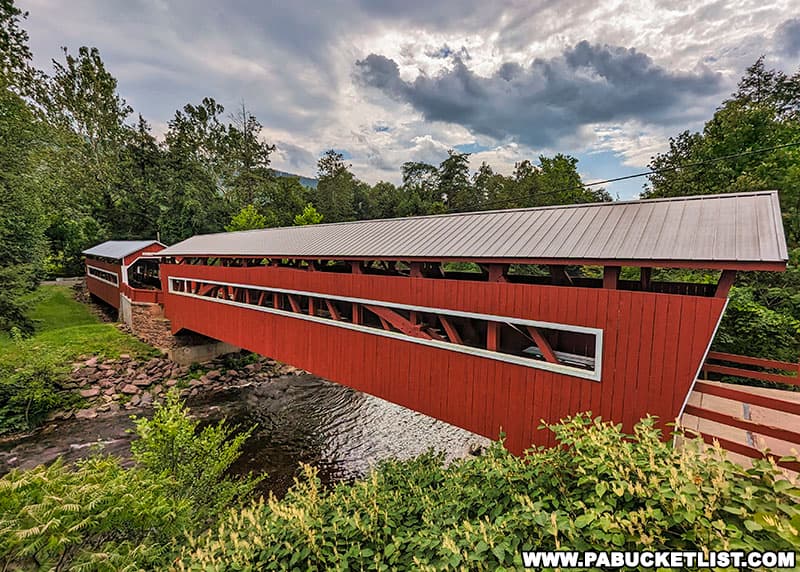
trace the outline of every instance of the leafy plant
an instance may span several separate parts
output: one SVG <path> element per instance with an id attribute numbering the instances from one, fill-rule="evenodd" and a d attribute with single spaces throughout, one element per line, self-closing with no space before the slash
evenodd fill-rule
<path id="1" fill-rule="evenodd" d="M 138 466 L 156 478 L 168 480 L 176 497 L 186 499 L 191 503 L 198 522 L 204 522 L 232 504 L 246 499 L 252 492 L 254 487 L 263 477 L 237 478 L 226 476 L 227 470 L 239 456 L 241 447 L 250 436 L 254 428 L 238 432 L 238 426 L 229 426 L 224 421 L 198 430 L 199 422 L 191 418 L 188 410 L 179 397 L 179 392 L 172 387 L 163 404 L 156 404 L 152 419 L 140 418 L 135 420 L 135 429 L 138 439 L 132 442 L 131 449 Z"/>
<path id="2" fill-rule="evenodd" d="M 366 570 L 406 569 L 427 570 L 509 570 L 521 567 L 521 549 L 549 550 L 720 549 L 795 550 L 800 544 L 798 533 L 800 490 L 771 463 L 757 460 L 749 470 L 726 460 L 720 448 L 707 450 L 695 441 L 676 449 L 664 442 L 651 417 L 641 421 L 632 436 L 621 433 L 619 426 L 581 415 L 549 427 L 556 435 L 561 447 L 529 450 L 523 458 L 514 457 L 498 442 L 483 456 L 444 466 L 442 458 L 431 453 L 410 461 L 382 463 L 367 479 L 324 490 L 311 466 L 284 499 L 259 500 L 244 509 L 232 509 L 216 528 L 193 538 L 176 564 L 180 570 Z"/>
<path id="3" fill-rule="evenodd" d="M 42 466 L 26 471 L 14 470 L 0 480 L 0 559 L 14 570 L 136 570 L 165 560 L 176 548 L 178 540 L 190 529 L 193 516 L 191 504 L 187 500 L 174 497 L 167 482 L 138 469 L 125 470 L 116 458 L 98 456 L 79 462 L 74 469 L 58 461 L 47 467 Z"/>
<path id="4" fill-rule="evenodd" d="M 259 213 L 253 204 L 248 204 L 239 211 L 236 215 L 232 217 L 231 222 L 225 226 L 225 230 L 229 232 L 257 229 L 263 228 L 267 226 L 267 218 L 263 215 Z"/>
<path id="5" fill-rule="evenodd" d="M 187 541 L 186 534 L 202 532 L 221 511 L 240 504 L 250 493 L 257 479 L 226 477 L 226 471 L 239 454 L 239 448 L 250 432 L 232 435 L 234 428 L 221 423 L 199 431 L 175 392 L 170 392 L 166 404 L 157 407 L 153 419 L 138 419 L 135 425 L 139 438 L 132 444 L 136 466 L 126 470 L 117 458 L 95 455 L 70 467 L 58 460 L 48 467 L 40 466 L 29 471 L 14 470 L 0 479 L 0 561 L 12 570 L 122 570 L 163 569 Z"/>
<path id="6" fill-rule="evenodd" d="M 309 202 L 303 209 L 302 214 L 297 214 L 294 218 L 294 226 L 300 226 L 318 224 L 322 222 L 324 216 L 318 212 L 314 206 Z"/>
<path id="7" fill-rule="evenodd" d="M 60 407 L 67 405 L 69 399 L 60 393 L 56 381 L 60 376 L 53 366 L 42 361 L 30 365 L 20 371 L 9 372 L 0 370 L 0 434 L 16 430 L 28 429 L 34 427 L 40 423 L 48 413 Z"/>

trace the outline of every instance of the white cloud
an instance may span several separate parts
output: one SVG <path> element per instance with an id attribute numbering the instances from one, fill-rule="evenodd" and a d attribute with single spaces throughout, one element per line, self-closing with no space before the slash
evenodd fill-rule
<path id="1" fill-rule="evenodd" d="M 157 135 L 164 132 L 174 110 L 209 95 L 230 109 L 243 99 L 265 126 L 264 135 L 280 146 L 274 157 L 275 167 L 313 175 L 315 159 L 328 148 L 347 149 L 356 174 L 371 183 L 382 178 L 399 182 L 401 163 L 408 160 L 441 161 L 449 148 L 476 140 L 488 149 L 471 156 L 473 167 L 484 160 L 501 172 L 511 172 L 514 162 L 555 150 L 578 155 L 608 150 L 619 156 L 620 166 L 644 166 L 652 154 L 665 148 L 668 136 L 699 125 L 731 90 L 738 76 L 763 52 L 773 66 L 796 66 L 794 25 L 779 26 L 796 11 L 795 0 L 671 0 L 567 0 L 510 0 L 501 4 L 474 0 L 461 4 L 412 0 L 373 3 L 357 0 L 330 3 L 302 0 L 286 3 L 258 3 L 222 5 L 204 0 L 78 0 L 66 3 L 49 0 L 22 0 L 20 6 L 31 14 L 27 24 L 37 66 L 49 70 L 51 58 L 60 58 L 59 46 L 97 45 L 109 69 L 118 77 L 121 94 L 152 124 Z M 458 54 L 475 77 L 491 78 L 506 63 L 529 67 L 534 60 L 552 61 L 584 40 L 591 46 L 610 45 L 631 48 L 650 57 L 653 65 L 667 75 L 700 75 L 702 66 L 720 75 L 719 90 L 704 97 L 687 98 L 666 117 L 654 122 L 620 109 L 608 120 L 575 121 L 568 113 L 554 122 L 555 138 L 536 141 L 537 124 L 528 125 L 529 137 L 512 136 L 520 114 L 509 113 L 505 125 L 480 124 L 467 114 L 461 122 L 433 121 L 409 104 L 358 86 L 354 81 L 354 62 L 374 53 L 396 61 L 401 81 L 412 82 L 419 77 L 433 78 L 452 67 Z M 498 91 L 474 115 L 495 112 L 510 99 Z M 513 100 L 525 110 L 525 91 Z M 541 105 L 531 98 L 529 106 Z"/>

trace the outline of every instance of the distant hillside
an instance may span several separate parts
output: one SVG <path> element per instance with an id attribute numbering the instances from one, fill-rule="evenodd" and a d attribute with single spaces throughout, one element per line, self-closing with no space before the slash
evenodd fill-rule
<path id="1" fill-rule="evenodd" d="M 300 175 L 295 174 L 277 170 L 273 169 L 274 176 L 283 177 L 298 177 L 300 184 L 306 187 L 316 189 L 318 183 L 317 179 L 305 177 Z"/>

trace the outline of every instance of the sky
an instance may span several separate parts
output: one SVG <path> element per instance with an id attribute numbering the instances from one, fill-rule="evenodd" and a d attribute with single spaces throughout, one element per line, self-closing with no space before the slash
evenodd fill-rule
<path id="1" fill-rule="evenodd" d="M 328 148 L 341 152 L 358 177 L 372 184 L 380 180 L 400 183 L 400 166 L 407 161 L 442 162 L 449 148 L 470 153 L 473 169 L 485 161 L 497 171 L 510 175 L 516 162 L 561 152 L 575 156 L 585 183 L 645 171 L 652 155 L 667 149 L 669 138 L 687 129 L 698 130 L 735 87 L 744 70 L 763 54 L 768 66 L 792 72 L 800 66 L 800 0 L 671 1 L 515 0 L 506 2 L 431 0 L 254 1 L 164 0 L 23 0 L 17 4 L 30 15 L 25 23 L 36 65 L 49 72 L 63 45 L 73 52 L 83 45 L 97 47 L 127 102 L 150 122 L 156 135 L 163 134 L 176 109 L 211 96 L 231 111 L 243 102 L 264 125 L 263 136 L 277 146 L 272 167 L 306 176 L 315 176 L 317 159 Z M 605 186 L 614 197 L 637 198 L 644 178 Z"/>

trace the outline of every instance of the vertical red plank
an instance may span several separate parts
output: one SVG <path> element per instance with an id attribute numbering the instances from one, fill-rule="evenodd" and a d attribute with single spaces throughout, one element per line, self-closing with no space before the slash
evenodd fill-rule
<path id="1" fill-rule="evenodd" d="M 661 405 L 663 402 L 661 396 L 664 390 L 664 384 L 668 383 L 665 378 L 664 371 L 665 362 L 668 357 L 666 350 L 668 333 L 667 328 L 668 313 L 670 300 L 668 295 L 657 295 L 655 302 L 655 311 L 653 319 L 653 340 L 649 364 L 649 380 L 648 407 L 653 409 L 654 414 L 662 415 Z M 662 418 L 660 422 L 665 423 L 673 421 Z"/>
<path id="2" fill-rule="evenodd" d="M 641 313 L 641 322 L 642 326 L 640 348 L 638 358 L 636 382 L 636 391 L 634 397 L 634 402 L 636 411 L 634 423 L 652 411 L 656 412 L 657 405 L 653 402 L 651 394 L 652 390 L 650 383 L 653 360 L 653 354 L 656 307 L 661 294 L 642 293 L 643 301 Z"/>
<path id="3" fill-rule="evenodd" d="M 681 327 L 679 334 L 679 344 L 676 374 L 676 382 L 672 385 L 670 399 L 666 402 L 671 404 L 674 410 L 676 403 L 682 402 L 691 377 L 696 373 L 692 369 L 697 351 L 695 336 L 695 317 L 697 309 L 697 297 L 683 296 Z"/>
<path id="4" fill-rule="evenodd" d="M 609 324 L 616 339 L 614 343 L 614 353 L 609 352 L 614 366 L 614 377 L 602 397 L 608 400 L 611 407 L 608 411 L 607 420 L 622 423 L 622 416 L 625 386 L 627 382 L 626 353 L 628 349 L 631 301 L 630 292 L 617 291 L 609 292 L 609 296 L 616 300 L 617 320 L 609 320 Z"/>

